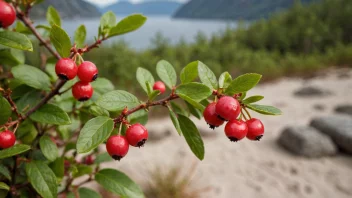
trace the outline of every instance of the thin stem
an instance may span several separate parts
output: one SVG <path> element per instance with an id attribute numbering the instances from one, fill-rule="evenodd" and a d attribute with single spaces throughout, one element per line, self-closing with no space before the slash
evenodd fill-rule
<path id="1" fill-rule="evenodd" d="M 251 116 L 247 109 L 244 107 L 243 108 L 247 114 L 249 118 L 250 120 L 251 118 Z"/>
<path id="2" fill-rule="evenodd" d="M 241 115 L 243 115 L 244 119 L 247 120 L 248 120 L 246 116 L 243 111 L 243 107 L 241 110 Z"/>
<path id="3" fill-rule="evenodd" d="M 20 19 L 31 31 L 35 37 L 39 40 L 41 45 L 42 45 L 54 56 L 58 59 L 60 59 L 61 58 L 59 54 L 53 49 L 37 31 L 33 25 L 32 21 L 30 19 L 27 14 L 22 11 L 19 6 L 15 5 L 12 3 L 16 10 L 18 19 Z M 28 12 L 27 10 L 26 12 Z"/>

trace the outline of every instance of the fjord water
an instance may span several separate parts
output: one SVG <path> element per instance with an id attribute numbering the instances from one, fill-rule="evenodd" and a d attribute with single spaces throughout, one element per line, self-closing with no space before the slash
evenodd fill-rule
<path id="1" fill-rule="evenodd" d="M 141 49 L 146 48 L 151 46 L 151 40 L 159 31 L 164 37 L 168 38 L 171 43 L 177 43 L 182 37 L 187 42 L 192 42 L 199 31 L 208 37 L 215 33 L 219 32 L 226 29 L 226 27 L 235 27 L 237 23 L 231 22 L 212 20 L 197 20 L 175 19 L 165 16 L 153 16 L 148 18 L 147 22 L 137 31 L 112 39 L 107 42 L 112 42 L 121 39 L 125 40 L 129 45 L 131 47 L 135 49 Z M 97 36 L 98 29 L 99 23 L 99 19 L 73 19 L 71 20 L 64 20 L 62 23 L 63 28 L 67 31 L 71 38 L 73 38 L 74 32 L 77 27 L 82 24 L 85 24 L 87 31 L 87 40 L 94 40 L 94 36 Z M 118 20 L 122 19 L 122 16 L 117 16 Z"/>

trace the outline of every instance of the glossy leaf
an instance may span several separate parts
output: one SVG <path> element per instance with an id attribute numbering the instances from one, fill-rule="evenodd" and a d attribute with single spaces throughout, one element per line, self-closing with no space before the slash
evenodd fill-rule
<path id="1" fill-rule="evenodd" d="M 58 12 L 53 6 L 49 6 L 46 14 L 46 18 L 48 22 L 51 26 L 57 25 L 57 26 L 61 27 L 61 21 L 60 16 Z"/>
<path id="2" fill-rule="evenodd" d="M 160 78 L 166 85 L 168 87 L 171 89 L 172 89 L 172 87 L 176 85 L 177 81 L 177 77 L 176 72 L 172 65 L 168 62 L 164 60 L 162 60 L 158 62 L 156 68 L 157 73 Z"/>
<path id="3" fill-rule="evenodd" d="M 144 16 L 140 14 L 133 14 L 131 15 L 126 17 L 117 23 L 117 25 L 111 28 L 109 32 L 108 37 L 110 37 L 120 35 L 137 30 L 138 29 L 146 22 L 147 18 Z"/>
<path id="4" fill-rule="evenodd" d="M 140 110 L 128 116 L 128 120 L 131 124 L 138 123 L 143 124 L 143 125 L 147 124 L 148 120 L 148 112 L 147 112 L 143 109 L 141 110 Z"/>
<path id="5" fill-rule="evenodd" d="M 99 106 L 109 111 L 118 111 L 124 109 L 125 107 L 132 108 L 139 104 L 139 100 L 133 95 L 125 91 L 121 90 L 115 90 L 117 91 L 112 91 L 105 94 L 100 97 L 96 103 Z"/>
<path id="6" fill-rule="evenodd" d="M 25 59 L 23 51 L 11 48 L 7 48 L 9 49 L 0 49 L 0 59 L 2 64 L 12 66 L 16 66 L 20 64 L 24 64 Z"/>
<path id="7" fill-rule="evenodd" d="M 103 153 L 96 155 L 96 159 L 94 161 L 95 164 L 98 164 L 106 162 L 113 161 L 113 158 L 109 155 L 110 154 L 106 152 L 104 153 Z"/>
<path id="8" fill-rule="evenodd" d="M 202 112 L 199 112 L 201 111 L 195 108 L 194 107 L 194 106 L 186 101 L 187 102 L 185 102 L 188 108 L 190 113 L 197 118 L 200 119 L 202 118 Z"/>
<path id="9" fill-rule="evenodd" d="M 131 180 L 128 176 L 121 172 L 117 170 L 113 169 L 103 169 L 96 173 L 95 178 L 97 182 L 107 190 L 113 193 L 122 197 L 144 198 L 143 192 L 139 186 Z"/>
<path id="10" fill-rule="evenodd" d="M 56 176 L 56 177 L 61 178 L 65 177 L 64 176 L 64 157 L 60 157 L 56 159 L 56 160 L 49 164 L 49 166 L 52 170 Z"/>
<path id="11" fill-rule="evenodd" d="M 61 57 L 65 58 L 70 56 L 71 44 L 70 38 L 67 33 L 63 29 L 56 25 L 53 25 L 50 32 L 50 39 L 55 48 Z"/>
<path id="12" fill-rule="evenodd" d="M 189 118 L 182 115 L 178 115 L 178 118 L 182 132 L 183 135 L 186 140 L 187 143 L 194 154 L 201 160 L 205 159 L 204 158 L 205 149 L 204 148 L 204 144 L 199 132 L 197 128 L 193 122 Z"/>
<path id="13" fill-rule="evenodd" d="M 8 120 L 12 113 L 12 109 L 10 104 L 9 103 L 4 97 L 0 95 L 0 125 L 1 125 L 5 124 Z"/>
<path id="14" fill-rule="evenodd" d="M 179 92 L 178 96 L 184 100 L 189 103 L 193 106 L 198 109 L 202 112 L 203 112 L 205 108 L 200 102 L 196 101 L 188 96 L 183 94 L 180 94 Z"/>
<path id="15" fill-rule="evenodd" d="M 198 62 L 198 75 L 201 81 L 202 82 L 212 90 L 214 89 L 214 90 L 218 89 L 218 84 L 217 79 L 215 75 L 209 67 L 208 67 L 203 63 L 199 61 Z"/>
<path id="16" fill-rule="evenodd" d="M 29 145 L 21 144 L 17 144 L 9 148 L 1 150 L 0 153 L 0 159 L 3 159 L 20 154 L 25 152 L 31 149 Z"/>
<path id="17" fill-rule="evenodd" d="M 49 198 L 56 198 L 57 196 L 57 180 L 55 175 L 53 171 L 42 161 L 32 161 L 26 164 L 26 173 L 28 177 L 29 182 L 31 183 L 33 187 L 42 197 Z"/>
<path id="18" fill-rule="evenodd" d="M 97 92 L 101 94 L 105 94 L 106 93 L 114 90 L 114 86 L 111 81 L 105 78 L 103 78 L 99 77 L 96 81 L 92 82 L 91 84 L 94 89 L 94 92 Z"/>
<path id="19" fill-rule="evenodd" d="M 74 41 L 78 48 L 79 47 L 84 47 L 84 45 L 86 38 L 87 31 L 85 25 L 80 25 L 75 32 L 74 37 Z"/>
<path id="20" fill-rule="evenodd" d="M 176 92 L 177 95 L 181 94 L 187 96 L 192 99 L 198 102 L 207 98 L 212 94 L 212 90 L 207 87 L 207 86 L 200 83 L 194 82 L 190 82 L 192 83 L 183 84 L 177 87 Z"/>
<path id="21" fill-rule="evenodd" d="M 90 105 L 89 111 L 92 115 L 97 116 L 105 116 L 109 117 L 110 116 L 109 112 L 105 109 L 102 108 L 98 106 L 92 105 L 91 107 Z"/>
<path id="22" fill-rule="evenodd" d="M 149 93 L 148 89 L 152 89 L 153 84 L 155 83 L 153 75 L 146 69 L 140 67 L 137 69 L 136 76 L 137 80 L 142 87 L 145 92 L 149 95 L 150 91 Z M 148 85 L 149 87 L 149 88 L 147 87 Z"/>
<path id="23" fill-rule="evenodd" d="M 105 33 L 109 33 L 107 32 L 109 31 L 111 27 L 115 26 L 116 22 L 116 18 L 115 14 L 111 11 L 107 11 L 109 12 L 104 13 L 101 18 L 100 21 L 100 30 L 105 36 Z"/>
<path id="24" fill-rule="evenodd" d="M 25 94 L 17 101 L 16 102 L 17 109 L 20 113 L 24 113 L 26 112 L 33 107 L 39 102 L 42 97 L 42 95 L 39 90 L 34 90 Z"/>
<path id="25" fill-rule="evenodd" d="M 182 133 L 179 122 L 176 115 L 173 110 L 172 110 L 170 106 L 168 106 L 170 118 L 171 119 L 174 126 L 179 135 L 182 135 Z"/>
<path id="26" fill-rule="evenodd" d="M 230 85 L 232 81 L 232 77 L 231 76 L 228 72 L 225 72 L 221 74 L 219 78 L 219 88 L 225 88 L 225 89 Z"/>
<path id="27" fill-rule="evenodd" d="M 4 30 L 6 31 L 0 31 L 0 44 L 5 46 L 17 49 L 29 51 L 33 51 L 33 47 L 31 42 L 27 36 L 21 33 L 10 31 Z"/>
<path id="28" fill-rule="evenodd" d="M 71 121 L 67 113 L 64 111 L 59 107 L 52 104 L 45 104 L 36 111 L 30 116 L 31 119 L 37 122 L 49 124 L 62 125 L 66 125 L 71 124 Z"/>
<path id="29" fill-rule="evenodd" d="M 57 147 L 55 143 L 52 141 L 50 137 L 46 136 L 42 136 L 39 142 L 40 148 L 43 154 L 49 161 L 53 161 L 59 156 L 59 152 Z"/>
<path id="30" fill-rule="evenodd" d="M 102 196 L 97 192 L 91 189 L 83 187 L 82 187 L 78 189 L 78 192 L 79 198 L 101 198 Z M 76 198 L 76 196 L 72 192 L 68 194 L 67 198 Z"/>
<path id="31" fill-rule="evenodd" d="M 233 95 L 237 93 L 246 92 L 248 91 L 257 85 L 260 80 L 262 76 L 259 74 L 252 73 L 248 73 L 237 77 L 237 78 L 232 81 L 228 88 L 227 88 L 225 93 L 228 95 Z"/>
<path id="32" fill-rule="evenodd" d="M 4 190 L 9 191 L 10 189 L 10 188 L 6 183 L 2 182 L 0 182 L 0 190 Z"/>
<path id="33" fill-rule="evenodd" d="M 180 75 L 181 83 L 183 84 L 191 82 L 195 80 L 198 76 L 198 61 L 196 61 L 189 63 L 187 66 L 182 69 Z"/>
<path id="34" fill-rule="evenodd" d="M 250 109 L 261 114 L 268 115 L 281 115 L 282 113 L 283 112 L 279 109 L 275 107 L 271 106 L 264 105 L 250 104 L 245 105 Z"/>
<path id="35" fill-rule="evenodd" d="M 48 91 L 50 91 L 50 88 L 51 84 L 48 75 L 39 69 L 35 67 L 27 65 L 20 65 L 12 68 L 12 73 L 16 79 L 20 80 L 20 81 L 29 86 L 38 89 Z"/>
<path id="36" fill-rule="evenodd" d="M 264 97 L 265 96 L 261 96 L 257 95 L 258 96 L 253 96 L 249 97 L 244 100 L 243 99 L 243 103 L 248 104 L 257 102 L 263 99 Z"/>
<path id="37" fill-rule="evenodd" d="M 96 148 L 97 147 L 108 138 L 114 126 L 114 123 L 112 119 L 108 117 L 99 116 L 88 121 L 81 130 L 78 138 L 76 148 L 77 146 L 77 152 L 80 153 L 85 153 L 90 151 Z"/>

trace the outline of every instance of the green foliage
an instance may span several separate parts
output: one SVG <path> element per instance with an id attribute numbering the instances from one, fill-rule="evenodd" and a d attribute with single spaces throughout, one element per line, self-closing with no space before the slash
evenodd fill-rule
<path id="1" fill-rule="evenodd" d="M 25 152 L 31 149 L 30 146 L 22 144 L 16 144 L 18 145 L 14 145 L 14 146 L 0 151 L 0 159 L 3 159 L 20 154 Z"/>
<path id="2" fill-rule="evenodd" d="M 0 31 L 0 44 L 6 46 L 13 48 L 22 50 L 33 51 L 33 47 L 31 42 L 28 38 L 28 37 L 23 34 L 15 32 L 9 31 Z"/>
<path id="3" fill-rule="evenodd" d="M 0 115 L 0 124 L 3 124 L 7 122 L 9 117 L 11 116 L 12 110 L 10 105 L 7 100 L 3 97 L 0 97 L 0 110 L 1 108 Z"/>

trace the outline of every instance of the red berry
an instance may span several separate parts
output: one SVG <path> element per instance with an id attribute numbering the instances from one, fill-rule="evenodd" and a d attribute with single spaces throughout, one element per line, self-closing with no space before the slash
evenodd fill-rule
<path id="1" fill-rule="evenodd" d="M 144 145 L 148 138 L 148 132 L 146 128 L 142 125 L 138 123 L 130 126 L 126 131 L 126 137 L 128 142 L 131 146 L 140 147 Z"/>
<path id="2" fill-rule="evenodd" d="M 158 82 L 155 82 L 153 86 L 153 90 L 159 90 L 161 95 L 162 94 L 165 92 L 166 88 L 164 83 L 160 81 L 156 81 Z"/>
<path id="3" fill-rule="evenodd" d="M 92 155 L 88 155 L 85 159 L 85 164 L 90 165 L 92 165 L 94 162 L 94 157 Z"/>
<path id="4" fill-rule="evenodd" d="M 113 159 L 118 160 L 119 160 L 124 157 L 127 153 L 129 149 L 129 145 L 127 140 L 124 136 L 118 135 L 112 135 L 108 140 L 106 144 L 106 148 L 109 154 Z"/>
<path id="5" fill-rule="evenodd" d="M 72 93 L 75 98 L 80 101 L 84 101 L 88 100 L 92 97 L 93 93 L 93 89 L 90 83 L 84 82 L 78 81 L 80 82 L 75 83 L 73 87 L 72 88 Z"/>
<path id="6" fill-rule="evenodd" d="M 70 80 L 76 77 L 78 68 L 77 67 L 75 63 L 72 59 L 68 58 L 61 58 L 56 64 L 55 69 L 56 73 L 60 79 L 65 80 Z"/>
<path id="7" fill-rule="evenodd" d="M 88 61 L 84 61 L 79 65 L 77 74 L 80 80 L 84 82 L 91 82 L 97 79 L 98 75 L 98 70 L 94 63 Z"/>
<path id="8" fill-rule="evenodd" d="M 216 105 L 216 109 L 215 110 L 216 112 L 220 117 L 221 118 L 225 120 L 236 120 L 239 115 L 241 111 L 240 103 L 237 100 L 232 97 L 228 96 L 225 96 L 220 98 Z"/>
<path id="9" fill-rule="evenodd" d="M 228 138 L 232 141 L 235 142 L 240 140 L 247 136 L 248 128 L 245 122 L 236 120 L 232 120 L 228 122 L 225 127 L 225 133 Z"/>
<path id="10" fill-rule="evenodd" d="M 205 120 L 209 125 L 211 129 L 218 127 L 224 123 L 224 120 L 220 119 L 216 113 L 215 111 L 216 105 L 216 103 L 214 102 L 210 104 L 204 109 L 203 115 Z"/>
<path id="11" fill-rule="evenodd" d="M 0 0 L 0 27 L 6 28 L 11 25 L 13 24 L 16 19 L 16 13 L 14 8 L 9 4 L 4 1 L 2 1 Z"/>
<path id="12" fill-rule="evenodd" d="M 15 144 L 16 138 L 13 132 L 8 130 L 6 130 L 0 133 L 0 148 L 4 149 L 12 147 Z"/>
<path id="13" fill-rule="evenodd" d="M 258 119 L 254 118 L 251 119 L 246 121 L 246 122 L 248 129 L 247 138 L 251 140 L 255 140 L 258 141 L 263 137 L 264 131 L 264 126 L 262 122 Z"/>

